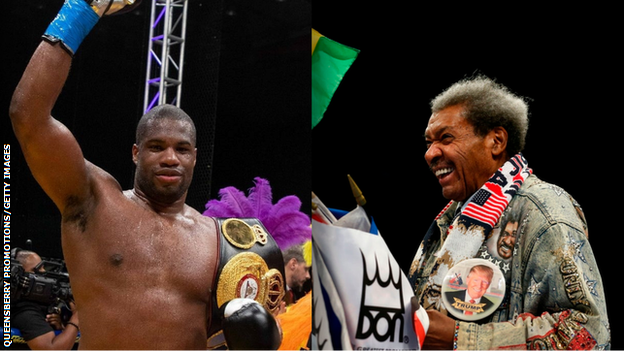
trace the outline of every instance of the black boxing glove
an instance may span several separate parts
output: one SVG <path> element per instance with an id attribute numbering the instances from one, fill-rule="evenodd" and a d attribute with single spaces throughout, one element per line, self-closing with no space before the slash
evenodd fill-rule
<path id="1" fill-rule="evenodd" d="M 242 298 L 237 298 L 229 301 L 222 305 L 220 309 L 222 317 L 222 326 L 223 334 L 229 350 L 277 350 L 281 343 L 281 331 L 276 320 L 261 304 L 254 300 Z"/>

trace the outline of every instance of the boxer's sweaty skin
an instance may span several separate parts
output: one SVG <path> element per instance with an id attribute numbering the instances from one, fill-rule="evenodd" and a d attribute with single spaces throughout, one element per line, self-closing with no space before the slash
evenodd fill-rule
<path id="1" fill-rule="evenodd" d="M 206 345 L 206 331 L 207 309 L 216 261 L 215 240 L 215 224 L 212 220 L 187 207 L 179 214 L 157 214 L 131 191 L 122 192 L 115 181 L 102 174 L 103 181 L 93 189 L 100 194 L 97 203 L 87 216 L 83 232 L 81 223 L 64 221 L 62 225 L 64 250 L 72 285 L 79 307 L 82 338 L 79 346 L 86 349 L 107 348 L 111 349 L 128 348 L 203 349 Z"/>
<path id="2" fill-rule="evenodd" d="M 124 191 L 112 176 L 84 159 L 78 143 L 68 129 L 49 115 L 67 77 L 71 60 L 68 54 L 58 47 L 43 42 L 33 56 L 13 96 L 10 113 L 15 133 L 33 175 L 62 213 L 62 245 L 80 318 L 80 349 L 206 349 L 206 327 L 217 258 L 217 239 L 214 219 L 202 215 L 184 203 L 195 163 L 196 152 L 188 134 L 188 125 L 179 121 L 160 123 L 149 131 L 143 141 L 132 148 L 133 159 L 137 167 L 134 189 Z"/>

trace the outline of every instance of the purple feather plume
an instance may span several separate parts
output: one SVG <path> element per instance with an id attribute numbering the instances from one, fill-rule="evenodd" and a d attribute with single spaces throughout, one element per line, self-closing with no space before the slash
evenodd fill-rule
<path id="1" fill-rule="evenodd" d="M 253 207 L 256 209 L 256 215 L 253 217 L 260 218 L 264 218 L 270 210 L 272 206 L 272 190 L 268 181 L 259 177 L 254 178 L 255 183 L 255 187 L 249 188 L 249 194 L 248 198 L 251 205 Z"/>
<path id="2" fill-rule="evenodd" d="M 272 235 L 281 248 L 286 248 L 291 245 L 296 244 L 300 244 L 311 238 L 310 218 L 299 210 L 301 206 L 301 202 L 298 197 L 291 195 L 279 200 L 271 209 L 268 214 L 262 222 Z"/>
<path id="3" fill-rule="evenodd" d="M 245 196 L 243 192 L 231 186 L 224 188 L 219 191 L 220 200 L 213 199 L 207 202 L 203 215 L 211 217 L 254 217 L 260 220 L 274 239 L 280 248 L 284 249 L 295 244 L 301 244 L 311 238 L 310 218 L 300 211 L 301 202 L 297 196 L 291 195 L 280 199 L 276 204 L 272 204 L 272 190 L 268 181 L 259 177 L 254 178 L 255 186 L 248 190 L 249 195 Z"/>
<path id="4" fill-rule="evenodd" d="M 249 202 L 249 201 L 243 192 L 233 187 L 227 187 L 220 190 L 219 195 L 222 201 L 210 200 L 206 205 L 206 210 L 203 215 L 214 217 L 242 217 L 253 216 L 253 208 Z"/>

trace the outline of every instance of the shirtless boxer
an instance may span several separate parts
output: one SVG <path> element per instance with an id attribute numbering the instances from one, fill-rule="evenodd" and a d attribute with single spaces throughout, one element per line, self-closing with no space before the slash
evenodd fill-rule
<path id="1" fill-rule="evenodd" d="M 189 117 L 177 107 L 166 106 L 153 109 L 139 123 L 136 144 L 131 148 L 136 170 L 133 190 L 124 191 L 111 175 L 84 159 L 81 149 L 71 131 L 49 115 L 67 78 L 75 46 L 68 49 L 64 41 L 43 41 L 35 51 L 14 93 L 10 108 L 11 121 L 25 158 L 35 178 L 62 214 L 62 246 L 80 316 L 81 349 L 206 349 L 206 328 L 217 261 L 217 234 L 214 219 L 203 216 L 184 203 L 196 160 L 195 129 Z M 80 1 L 68 0 L 65 5 L 80 6 Z"/>

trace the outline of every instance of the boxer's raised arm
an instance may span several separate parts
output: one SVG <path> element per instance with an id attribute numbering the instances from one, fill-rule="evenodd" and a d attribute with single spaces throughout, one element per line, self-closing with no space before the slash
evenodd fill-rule
<path id="1" fill-rule="evenodd" d="M 26 160 L 34 176 L 43 189 L 63 214 L 68 201 L 79 202 L 89 195 L 89 179 L 88 168 L 76 139 L 64 125 L 51 116 L 52 109 L 66 81 L 70 69 L 72 57 L 83 40 L 103 15 L 130 10 L 139 4 L 140 0 L 66 0 L 62 7 L 43 35 L 45 39 L 35 51 L 14 93 L 10 107 L 10 115 L 14 131 L 20 144 Z"/>
<path id="2" fill-rule="evenodd" d="M 51 117 L 51 111 L 67 78 L 71 63 L 71 55 L 57 44 L 53 45 L 44 40 L 35 51 L 14 93 L 10 107 L 10 115 L 14 131 L 19 142 L 23 153 L 33 175 L 46 193 L 54 202 L 62 213 L 67 202 L 71 197 L 79 199 L 87 195 L 88 183 L 86 167 L 82 152 L 72 133 L 63 124 Z"/>

